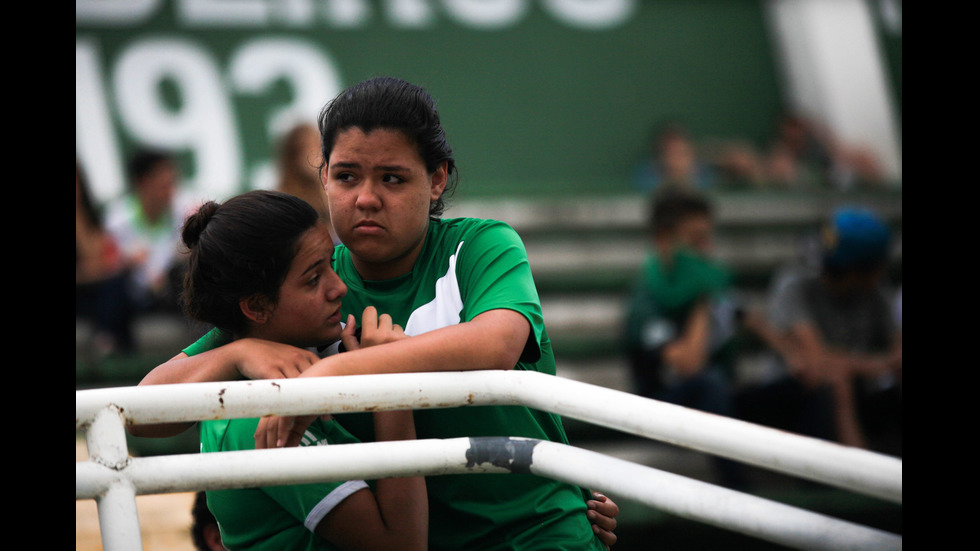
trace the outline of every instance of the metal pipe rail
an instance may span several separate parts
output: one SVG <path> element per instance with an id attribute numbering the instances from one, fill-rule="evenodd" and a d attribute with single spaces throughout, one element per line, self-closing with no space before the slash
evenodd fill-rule
<path id="1" fill-rule="evenodd" d="M 313 449 L 269 450 L 130 459 L 126 450 L 124 423 L 139 424 L 195 421 L 203 419 L 359 411 L 519 404 L 742 461 L 901 503 L 901 460 L 761 427 L 567 379 L 529 372 L 469 372 L 447 374 L 400 374 L 151 386 L 76 391 L 76 429 L 86 429 L 91 460 L 76 464 L 76 499 L 96 498 L 106 549 L 132 548 L 139 535 L 134 496 L 140 494 L 326 480 L 467 472 L 530 472 L 605 491 L 685 517 L 790 546 L 805 549 L 901 549 L 901 537 L 874 530 L 598 454 L 558 444 L 516 438 L 428 440 L 327 447 L 315 450 L 316 454 L 332 454 L 329 460 L 309 454 Z M 477 461 L 481 450 L 492 450 L 498 462 Z M 513 455 L 515 447 L 532 450 L 530 462 Z"/>
<path id="2" fill-rule="evenodd" d="M 232 417 L 257 417 L 270 414 L 294 415 L 312 412 L 333 413 L 370 410 L 416 409 L 487 405 L 523 405 L 613 429 L 716 455 L 895 502 L 902 503 L 902 463 L 900 459 L 788 433 L 637 396 L 628 393 L 535 372 L 504 371 L 498 372 L 477 372 L 368 375 L 322 378 L 184 384 L 88 390 L 76 392 L 76 429 L 107 403 L 117 404 L 130 424 L 145 424 L 179 422 Z"/>

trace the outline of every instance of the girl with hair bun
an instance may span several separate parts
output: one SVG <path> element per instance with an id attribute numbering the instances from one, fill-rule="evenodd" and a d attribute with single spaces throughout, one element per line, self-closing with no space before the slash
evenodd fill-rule
<path id="1" fill-rule="evenodd" d="M 181 235 L 191 254 L 184 286 L 184 308 L 189 317 L 215 326 L 232 342 L 199 356 L 215 356 L 211 362 L 241 365 L 251 359 L 257 346 L 278 357 L 283 375 L 299 375 L 298 368 L 320 360 L 315 347 L 342 340 L 349 351 L 405 337 L 400 327 L 378 323 L 372 310 L 364 315 L 368 323 L 357 340 L 351 315 L 345 330 L 341 323 L 341 302 L 348 290 L 329 263 L 335 249 L 328 229 L 311 205 L 292 195 L 270 191 L 253 191 L 233 198 L 222 204 L 209 201 L 187 219 Z M 427 548 L 427 503 L 424 477 L 379 479 L 373 492 L 363 480 L 208 491 L 207 504 L 219 523 L 223 544 L 230 549 L 243 548 L 274 551 L 285 549 L 389 549 L 423 550 Z M 201 421 L 201 447 L 202 453 L 254 449 L 258 418 Z M 310 416 L 302 445 L 340 444 L 358 442 L 335 418 Z M 410 411 L 378 412 L 372 419 L 379 440 L 415 439 L 414 422 Z M 174 359 L 190 358 L 198 350 L 188 348 Z M 141 427 L 132 427 L 130 432 L 141 433 Z M 195 378 L 207 377 L 203 369 Z"/>

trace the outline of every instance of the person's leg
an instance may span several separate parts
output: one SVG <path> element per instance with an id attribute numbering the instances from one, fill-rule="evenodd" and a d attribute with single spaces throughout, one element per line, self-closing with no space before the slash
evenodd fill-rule
<path id="1" fill-rule="evenodd" d="M 707 369 L 695 376 L 680 382 L 662 392 L 663 400 L 702 411 L 733 418 L 735 412 L 732 388 L 729 379 L 723 374 L 716 370 Z M 744 488 L 747 482 L 743 466 L 739 462 L 712 455 L 711 460 L 722 485 L 731 488 Z"/>
<path id="2" fill-rule="evenodd" d="M 112 352 L 129 353 L 135 351 L 136 345 L 132 327 L 133 319 L 133 309 L 127 288 L 128 281 L 125 275 L 118 275 L 101 282 L 97 294 L 93 311 L 93 322 L 98 330 L 113 340 Z"/>

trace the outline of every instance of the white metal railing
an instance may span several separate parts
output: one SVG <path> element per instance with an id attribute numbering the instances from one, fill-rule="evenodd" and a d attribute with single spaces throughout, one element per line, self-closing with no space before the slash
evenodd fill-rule
<path id="1" fill-rule="evenodd" d="M 593 488 L 687 518 L 799 549 L 901 549 L 902 537 L 570 446 L 521 438 L 468 438 L 368 443 L 334 446 L 134 458 L 128 455 L 124 425 L 196 421 L 206 419 L 379 410 L 416 409 L 492 405 L 522 405 L 633 434 L 659 440 L 894 502 L 902 503 L 902 460 L 780 431 L 563 378 L 530 372 L 483 372 L 397 374 L 128 387 L 76 391 L 76 429 L 86 431 L 90 460 L 76 463 L 76 499 L 96 499 L 105 550 L 141 548 L 135 495 L 337 480 L 462 473 L 527 472 Z"/>

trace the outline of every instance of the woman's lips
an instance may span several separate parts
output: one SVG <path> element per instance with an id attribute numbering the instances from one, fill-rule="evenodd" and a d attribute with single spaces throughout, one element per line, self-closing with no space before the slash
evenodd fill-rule
<path id="1" fill-rule="evenodd" d="M 372 221 L 361 221 L 354 225 L 354 231 L 361 234 L 370 235 L 377 235 L 382 233 L 385 229 L 379 224 Z"/>

